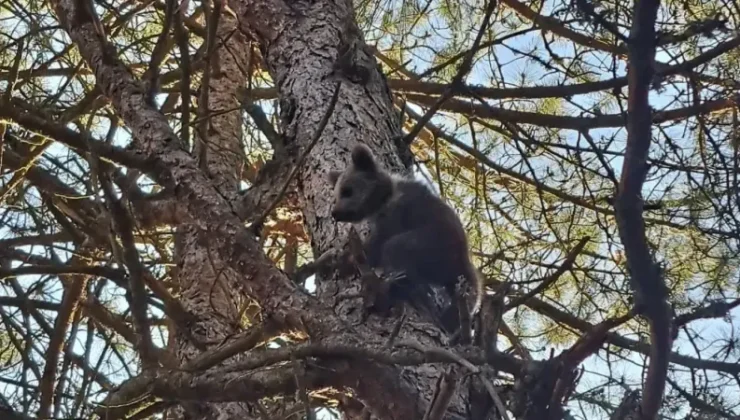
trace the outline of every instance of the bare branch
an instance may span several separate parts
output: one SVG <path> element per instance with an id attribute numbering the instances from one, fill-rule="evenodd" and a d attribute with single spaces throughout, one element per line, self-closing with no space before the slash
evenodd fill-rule
<path id="1" fill-rule="evenodd" d="M 650 323 L 651 337 L 650 363 L 644 389 L 641 411 L 643 420 L 654 419 L 661 406 L 672 343 L 671 324 L 672 312 L 667 301 L 667 291 L 660 268 L 652 259 L 652 252 L 647 244 L 642 207 L 642 187 L 648 171 L 647 159 L 652 138 L 652 125 L 654 120 L 648 98 L 650 85 L 654 72 L 656 42 L 655 24 L 660 0 L 641 0 L 634 3 L 633 24 L 630 34 L 629 54 L 629 90 L 627 131 L 628 135 L 626 152 L 615 207 L 620 238 L 624 246 L 629 274 L 638 310 L 644 312 Z"/>
<path id="2" fill-rule="evenodd" d="M 127 212 L 115 195 L 111 184 L 106 175 L 100 173 L 100 183 L 106 197 L 106 201 L 113 217 L 115 227 L 121 239 L 123 248 L 123 257 L 129 273 L 130 304 L 135 322 L 136 343 L 145 368 L 156 366 L 155 352 L 151 337 L 150 327 L 147 316 L 147 298 L 144 278 L 145 268 L 141 263 L 140 257 L 135 245 L 133 234 L 133 225 Z"/>
<path id="3" fill-rule="evenodd" d="M 542 281 L 539 285 L 524 295 L 510 301 L 504 310 L 507 311 L 520 305 L 526 302 L 527 300 L 543 291 L 553 283 L 559 279 L 561 275 L 570 270 L 576 259 L 590 239 L 589 237 L 583 237 L 578 243 L 568 254 L 564 262 L 560 265 L 556 271 L 544 279 Z"/>

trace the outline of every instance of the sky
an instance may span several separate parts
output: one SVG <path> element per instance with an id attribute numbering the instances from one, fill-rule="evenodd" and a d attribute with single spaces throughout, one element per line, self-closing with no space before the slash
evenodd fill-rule
<path id="1" fill-rule="evenodd" d="M 598 357 L 590 357 L 583 366 L 589 372 L 583 377 L 578 390 L 583 391 L 603 383 L 603 378 L 599 378 L 599 373 L 611 368 L 613 372 L 620 372 L 635 385 L 640 377 L 643 361 L 634 354 L 634 364 L 622 363 L 608 365 L 605 361 Z M 728 328 L 726 323 L 718 320 L 704 320 L 691 323 L 694 329 L 701 332 L 702 337 L 709 343 L 714 337 L 726 336 Z M 536 32 L 512 40 L 506 44 L 523 51 L 536 42 L 541 42 Z M 673 87 L 668 87 L 664 93 L 651 95 L 651 105 L 658 109 L 668 106 L 670 98 L 674 96 Z M 489 75 L 482 66 L 477 66 L 466 80 L 470 84 L 489 85 Z M 447 129 L 450 133 L 454 132 L 463 141 L 470 145 L 470 138 L 462 131 L 456 132 L 450 120 L 436 116 L 432 121 L 439 126 Z M 682 332 L 674 346 L 674 351 L 687 355 L 695 354 L 692 347 Z M 495 50 L 499 61 L 506 62 L 517 58 L 514 54 L 506 49 L 500 47 Z M 571 57 L 573 52 L 569 43 L 556 43 L 555 52 L 565 57 Z M 73 350 L 80 355 L 83 351 L 85 334 L 83 327 Z M 125 130 L 119 130 L 115 140 L 116 144 L 123 145 L 129 140 Z M 114 366 L 120 373 L 111 375 L 112 380 L 123 380 L 128 376 L 121 366 Z M 49 149 L 49 153 L 56 155 L 65 153 L 64 147 L 57 144 Z M 99 138 L 103 138 L 108 127 L 101 126 L 92 128 Z M 116 299 L 117 305 L 126 306 L 122 296 L 109 293 L 107 298 Z M 49 85 L 65 83 L 65 78 L 58 77 L 46 79 Z M 540 351 L 534 353 L 536 357 L 545 358 L 549 353 L 549 345 Z M 36 280 L 30 275 L 19 279 L 24 286 L 32 283 Z M 618 177 L 621 166 L 620 158 L 611 162 Z M 574 132 L 564 131 L 565 139 L 575 144 Z M 0 227 L 0 239 L 11 236 L 6 227 Z M 0 294 L 15 295 L 5 286 L 0 284 Z M 410 69 L 416 65 L 422 68 L 426 67 L 417 59 L 411 59 Z M 268 114 L 273 111 L 271 102 L 261 102 Z M 669 57 L 664 53 L 658 53 L 658 61 L 669 62 Z M 450 32 L 441 31 L 441 36 L 437 41 L 441 45 Z M 92 361 L 97 359 L 102 348 L 96 347 L 92 355 Z M 514 76 L 524 63 L 514 67 L 507 76 Z M 594 413 L 594 419 L 605 418 L 604 411 Z M 61 296 L 58 288 L 52 294 L 58 302 Z M 734 321 L 738 314 L 736 309 L 730 316 Z M 536 71 L 534 66 L 530 66 L 525 69 L 529 72 Z M 441 22 L 433 19 L 432 24 L 439 27 Z M 62 44 L 57 42 L 55 50 L 60 51 Z M 592 97 L 585 97 L 578 100 L 591 101 Z M 546 6 L 543 13 L 548 14 L 550 6 Z M 612 129 L 604 129 L 604 134 L 610 134 Z M 158 315 L 156 308 L 152 308 L 152 315 Z M 611 78 L 608 73 L 600 78 Z M 154 333 L 154 339 L 158 341 L 159 336 Z M 22 33 L 23 28 L 19 27 L 17 33 Z M 423 53 L 431 50 L 418 49 Z M 422 109 L 416 108 L 417 111 L 423 113 Z M 557 348 L 556 354 L 563 349 Z M 157 98 L 161 102 L 163 95 Z M 28 248 L 28 252 L 36 252 Z M 65 42 L 69 39 L 64 35 Z M 593 61 L 599 57 L 593 56 Z M 436 185 L 431 185 L 437 191 Z M 622 395 L 618 393 L 617 400 Z M 706 350 L 703 354 L 711 353 Z M 8 25 L 7 21 L 2 25 Z"/>

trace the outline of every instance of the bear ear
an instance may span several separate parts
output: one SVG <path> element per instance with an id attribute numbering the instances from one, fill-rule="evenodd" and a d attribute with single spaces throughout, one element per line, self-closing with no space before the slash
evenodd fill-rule
<path id="1" fill-rule="evenodd" d="M 335 170 L 328 172 L 328 179 L 332 186 L 336 185 L 337 182 L 342 172 L 340 171 L 333 171 Z"/>
<path id="2" fill-rule="evenodd" d="M 352 162 L 356 169 L 367 172 L 373 172 L 377 169 L 375 160 L 371 151 L 368 147 L 362 144 L 358 144 L 352 151 Z"/>

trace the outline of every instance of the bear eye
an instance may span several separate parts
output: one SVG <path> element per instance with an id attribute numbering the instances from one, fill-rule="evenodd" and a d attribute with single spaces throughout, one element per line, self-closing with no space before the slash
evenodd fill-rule
<path id="1" fill-rule="evenodd" d="M 340 196 L 344 198 L 350 197 L 351 196 L 353 192 L 351 187 L 342 187 L 340 191 Z"/>

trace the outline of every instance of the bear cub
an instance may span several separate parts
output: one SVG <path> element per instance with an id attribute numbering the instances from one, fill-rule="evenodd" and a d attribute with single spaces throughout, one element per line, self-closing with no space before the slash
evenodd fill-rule
<path id="1" fill-rule="evenodd" d="M 398 287 L 391 287 L 390 297 L 414 301 L 414 294 L 425 293 L 429 284 L 444 286 L 452 301 L 455 302 L 455 288 L 459 278 L 463 278 L 469 283 L 474 294 L 474 302 L 470 311 L 471 316 L 479 310 L 482 297 L 482 282 L 470 259 L 466 234 L 455 211 L 423 184 L 413 179 L 390 173 L 382 169 L 367 146 L 359 144 L 352 150 L 350 167 L 343 171 L 332 171 L 328 178 L 334 186 L 334 199 L 331 215 L 336 221 L 357 224 L 367 220 L 369 225 L 369 233 L 363 244 L 369 267 L 380 268 L 385 275 L 401 275 L 406 278 L 398 282 Z M 458 327 L 448 323 L 443 327 L 453 333 Z"/>

